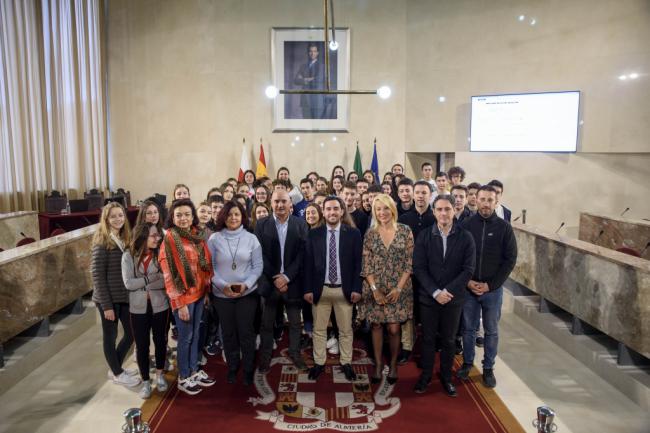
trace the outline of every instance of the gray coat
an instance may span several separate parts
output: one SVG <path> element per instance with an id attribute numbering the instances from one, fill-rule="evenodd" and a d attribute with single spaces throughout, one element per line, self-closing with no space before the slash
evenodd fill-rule
<path id="1" fill-rule="evenodd" d="M 127 250 L 123 255 L 121 264 L 124 283 L 129 294 L 129 312 L 135 314 L 145 314 L 147 310 L 147 292 L 151 302 L 153 313 L 158 313 L 169 308 L 169 302 L 164 287 L 164 278 L 156 260 L 152 260 L 148 267 L 146 276 L 148 280 L 148 285 L 146 282 L 144 272 L 144 267 L 141 263 L 136 269 L 133 258 Z"/>

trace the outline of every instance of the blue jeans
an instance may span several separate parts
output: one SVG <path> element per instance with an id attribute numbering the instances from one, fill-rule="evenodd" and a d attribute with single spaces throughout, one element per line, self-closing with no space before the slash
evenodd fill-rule
<path id="1" fill-rule="evenodd" d="M 492 369 L 494 365 L 497 353 L 498 341 L 498 322 L 501 315 L 501 311 L 503 295 L 503 288 L 499 287 L 480 296 L 470 294 L 466 297 L 463 309 L 463 353 L 464 363 L 469 364 L 473 364 L 475 353 L 475 345 L 476 333 L 480 325 L 481 313 L 483 317 L 484 339 L 484 358 L 482 363 L 484 369 Z"/>
<path id="2" fill-rule="evenodd" d="M 203 297 L 191 304 L 187 305 L 189 312 L 189 321 L 185 321 L 181 320 L 178 314 L 178 310 L 173 311 L 176 321 L 176 325 L 178 330 L 177 353 L 179 376 L 182 378 L 187 378 L 194 372 L 198 370 L 198 366 L 199 354 L 201 349 L 199 346 L 200 328 L 201 320 L 204 308 L 204 298 Z"/>

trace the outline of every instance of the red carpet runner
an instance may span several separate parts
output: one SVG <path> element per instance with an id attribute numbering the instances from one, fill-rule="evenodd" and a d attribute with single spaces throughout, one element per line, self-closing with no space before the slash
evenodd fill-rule
<path id="1" fill-rule="evenodd" d="M 254 386 L 243 387 L 240 373 L 237 384 L 228 385 L 225 380 L 226 367 L 220 356 L 210 358 L 205 370 L 217 380 L 217 384 L 196 396 L 189 396 L 177 390 L 175 383 L 163 398 L 155 393 L 143 406 L 144 418 L 148 420 L 152 433 L 177 433 L 182 432 L 205 433 L 218 433 L 328 430 L 341 431 L 426 432 L 461 432 L 482 433 L 525 432 L 495 393 L 481 386 L 479 373 L 474 369 L 470 383 L 457 382 L 458 398 L 450 398 L 445 395 L 438 380 L 434 380 L 425 394 L 415 394 L 412 390 L 420 372 L 413 361 L 399 369 L 399 382 L 392 387 L 384 381 L 378 385 L 371 385 L 368 378 L 374 369 L 363 350 L 355 348 L 353 366 L 359 378 L 355 383 L 347 382 L 337 366 L 338 357 L 329 359 L 326 370 L 315 383 L 308 380 L 306 374 L 298 373 L 286 356 L 286 349 L 273 360 L 271 372 L 266 375 L 256 375 Z M 304 353 L 310 354 L 311 348 Z"/>

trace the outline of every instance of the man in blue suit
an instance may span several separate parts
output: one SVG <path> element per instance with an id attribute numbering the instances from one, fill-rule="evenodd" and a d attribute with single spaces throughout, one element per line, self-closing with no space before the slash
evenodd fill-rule
<path id="1" fill-rule="evenodd" d="M 323 203 L 323 211 L 326 224 L 309 232 L 305 250 L 305 290 L 304 299 L 311 304 L 314 319 L 313 346 L 315 364 L 309 372 L 309 378 L 315 381 L 324 370 L 327 356 L 326 351 L 327 327 L 333 308 L 335 313 L 339 334 L 340 364 L 347 380 L 352 381 L 357 378 L 351 366 L 353 338 L 352 321 L 353 304 L 361 300 L 361 270 L 362 242 L 360 233 L 357 229 L 342 223 L 342 219 L 345 213 L 345 206 L 339 198 L 330 196 Z"/>

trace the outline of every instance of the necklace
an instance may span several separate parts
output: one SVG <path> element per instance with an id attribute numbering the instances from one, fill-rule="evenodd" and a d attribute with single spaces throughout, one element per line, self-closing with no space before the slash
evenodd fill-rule
<path id="1" fill-rule="evenodd" d="M 236 270 L 237 266 L 236 262 L 236 258 L 241 238 L 238 238 L 237 241 L 236 250 L 235 248 L 235 253 L 233 254 L 230 243 L 230 240 L 226 239 L 227 244 L 230 255 L 232 260 L 232 264 L 231 266 L 232 270 Z"/>

